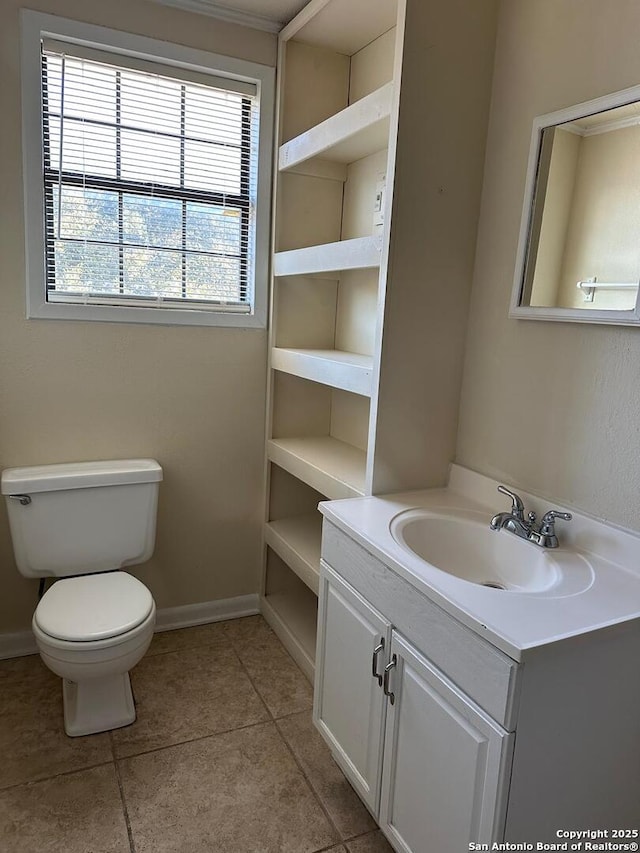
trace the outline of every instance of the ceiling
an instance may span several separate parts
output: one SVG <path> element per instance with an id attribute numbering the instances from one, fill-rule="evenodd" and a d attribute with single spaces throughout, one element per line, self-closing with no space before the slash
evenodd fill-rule
<path id="1" fill-rule="evenodd" d="M 273 32 L 277 32 L 287 23 L 307 4 L 308 0 L 222 0 L 218 2 L 214 0 L 157 0 L 166 5 L 175 6 L 206 14 Z"/>
<path id="2" fill-rule="evenodd" d="M 306 5 L 308 0 L 224 0 L 219 5 L 246 12 L 273 20 L 280 23 L 286 23 L 293 18 L 302 7 Z"/>

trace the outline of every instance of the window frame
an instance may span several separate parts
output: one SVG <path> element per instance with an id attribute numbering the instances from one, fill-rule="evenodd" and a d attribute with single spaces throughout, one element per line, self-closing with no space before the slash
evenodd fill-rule
<path id="1" fill-rule="evenodd" d="M 270 238 L 270 200 L 273 134 L 275 68 L 264 65 L 33 11 L 21 11 L 23 173 L 24 179 L 27 318 L 173 325 L 227 326 L 249 328 L 265 328 L 267 320 L 267 309 Z M 135 57 L 175 70 L 185 69 L 185 80 L 190 73 L 241 80 L 256 85 L 259 115 L 255 231 L 250 263 L 253 268 L 253 280 L 248 283 L 252 311 L 246 312 L 212 306 L 202 307 L 190 305 L 158 308 L 121 305 L 72 303 L 47 301 L 45 250 L 45 194 L 43 174 L 43 123 L 40 49 L 42 40 L 49 38 L 113 54 L 115 63 L 121 57 Z"/>

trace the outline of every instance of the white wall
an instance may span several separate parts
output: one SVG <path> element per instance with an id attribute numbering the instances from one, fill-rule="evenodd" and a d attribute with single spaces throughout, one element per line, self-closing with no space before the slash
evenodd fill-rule
<path id="1" fill-rule="evenodd" d="M 533 117 L 640 83 L 640 57 L 636 35 L 640 30 L 640 5 L 633 0 L 503 0 L 501 5 L 483 194 L 468 335 L 456 461 L 503 481 L 514 483 L 634 529 L 640 529 L 640 448 L 640 334 L 637 329 L 511 320 L 507 315 L 512 286 L 532 122 Z M 504 500 L 496 495 L 496 509 Z"/>
<path id="2" fill-rule="evenodd" d="M 160 460 L 166 475 L 161 487 L 157 547 L 152 562 L 135 571 L 150 587 L 160 608 L 257 592 L 259 587 L 266 343 L 264 331 L 26 320 L 21 158 L 18 0 L 3 0 L 0 9 L 0 54 L 1 60 L 0 213 L 0 467 L 120 457 L 152 456 Z M 42 0 L 28 4 L 30 8 L 268 64 L 275 64 L 275 36 L 140 0 Z M 36 600 L 37 582 L 22 579 L 15 568 L 4 508 L 0 510 L 0 632 L 28 628 Z"/>

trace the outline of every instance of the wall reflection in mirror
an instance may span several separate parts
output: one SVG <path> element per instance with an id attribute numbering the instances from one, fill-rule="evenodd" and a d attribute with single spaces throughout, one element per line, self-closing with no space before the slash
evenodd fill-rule
<path id="1" fill-rule="evenodd" d="M 638 322 L 636 307 L 640 277 L 640 101 L 595 111 L 561 122 L 543 121 L 576 112 L 577 108 L 537 119 L 534 128 L 528 186 L 515 287 L 515 316 L 539 314 L 545 319 L 577 319 L 589 322 Z M 534 312 L 523 312 L 522 308 L 547 310 Z M 592 312 L 590 319 L 576 312 Z M 582 105 L 587 108 L 606 99 Z"/>

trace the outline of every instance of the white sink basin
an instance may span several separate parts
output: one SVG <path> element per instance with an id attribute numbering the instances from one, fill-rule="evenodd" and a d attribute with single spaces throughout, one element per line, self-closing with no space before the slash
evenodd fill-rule
<path id="1" fill-rule="evenodd" d="M 427 511 L 420 509 L 402 511 L 390 523 L 390 533 L 398 545 L 430 566 L 464 581 L 502 592 L 558 596 L 571 595 L 586 590 L 593 582 L 594 576 L 590 563 L 581 555 L 565 549 L 545 549 L 518 537 L 508 531 L 492 531 L 483 513 L 468 511 Z"/>

